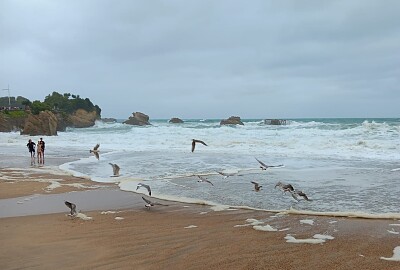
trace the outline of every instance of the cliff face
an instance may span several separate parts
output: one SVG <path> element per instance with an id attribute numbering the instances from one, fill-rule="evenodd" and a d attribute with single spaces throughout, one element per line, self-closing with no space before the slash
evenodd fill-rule
<path id="1" fill-rule="evenodd" d="M 9 117 L 5 114 L 0 113 L 0 132 L 20 131 L 23 134 L 34 136 L 39 135 L 44 135 L 48 136 L 57 135 L 57 131 L 65 131 L 67 127 L 72 127 L 81 128 L 93 126 L 99 117 L 96 112 L 97 111 L 88 112 L 82 109 L 79 109 L 70 115 L 61 113 L 54 114 L 52 111 L 43 111 L 36 115 L 28 113 L 24 116 L 18 117 Z"/>
<path id="2" fill-rule="evenodd" d="M 5 132 L 18 131 L 22 129 L 25 123 L 26 116 L 16 117 L 11 118 L 6 115 L 1 113 L 0 116 L 0 132 Z"/>
<path id="3" fill-rule="evenodd" d="M 88 111 L 81 109 L 77 109 L 72 115 L 68 116 L 67 122 L 69 126 L 79 128 L 83 128 L 90 127 L 94 125 L 96 120 L 100 118 L 98 116 L 96 112 L 97 111 L 87 112 Z"/>
<path id="4" fill-rule="evenodd" d="M 58 120 L 55 114 L 49 111 L 43 111 L 38 114 L 40 115 L 35 115 L 29 114 L 26 120 L 25 119 L 25 124 L 23 130 L 21 131 L 21 135 L 29 135 L 33 136 L 42 135 L 50 136 L 57 135 L 57 126 Z"/>

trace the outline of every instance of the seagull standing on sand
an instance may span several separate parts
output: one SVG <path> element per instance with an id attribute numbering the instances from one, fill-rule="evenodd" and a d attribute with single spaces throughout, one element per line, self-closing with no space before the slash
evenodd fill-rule
<path id="1" fill-rule="evenodd" d="M 196 144 L 196 143 L 200 143 L 206 146 L 208 146 L 205 142 L 200 140 L 194 139 L 192 139 L 192 145 L 191 152 L 194 152 Z"/>
<path id="2" fill-rule="evenodd" d="M 261 161 L 256 158 L 255 158 L 259 163 L 260 164 L 260 168 L 263 170 L 265 170 L 270 167 L 281 167 L 285 166 L 283 164 L 277 165 L 267 165 Z"/>
<path id="3" fill-rule="evenodd" d="M 205 178 L 199 175 L 198 176 L 199 180 L 197 181 L 201 183 L 202 182 L 206 182 L 212 185 L 213 186 L 214 186 L 212 182 Z"/>
<path id="4" fill-rule="evenodd" d="M 73 203 L 66 201 L 65 200 L 65 204 L 69 209 L 70 207 L 70 212 L 69 216 L 75 216 L 77 214 L 76 209 L 76 205 Z"/>
<path id="5" fill-rule="evenodd" d="M 137 186 L 136 190 L 137 190 L 141 187 L 143 187 L 147 189 L 149 196 L 151 196 L 151 190 L 150 186 L 142 183 L 139 183 Z"/>
<path id="6" fill-rule="evenodd" d="M 260 191 L 262 186 L 257 183 L 257 182 L 252 181 L 250 182 L 254 184 L 254 188 L 256 192 Z"/>
<path id="7" fill-rule="evenodd" d="M 169 205 L 162 204 L 157 202 L 153 202 L 143 197 L 142 198 L 146 203 L 145 207 L 149 210 L 150 210 L 150 208 L 156 205 L 167 206 Z"/>
<path id="8" fill-rule="evenodd" d="M 113 176 L 118 177 L 119 175 L 120 168 L 117 164 L 109 163 L 112 167 L 113 171 Z"/>
<path id="9" fill-rule="evenodd" d="M 95 157 L 99 160 L 99 152 L 98 147 L 99 149 L 100 144 L 96 144 L 96 145 L 91 151 L 90 149 L 90 153 L 93 153 Z"/>

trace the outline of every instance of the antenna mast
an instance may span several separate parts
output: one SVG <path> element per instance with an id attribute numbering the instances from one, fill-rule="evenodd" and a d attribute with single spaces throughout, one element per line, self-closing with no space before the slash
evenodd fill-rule
<path id="1" fill-rule="evenodd" d="M 11 107 L 10 96 L 10 91 L 9 84 L 7 89 L 1 89 L 4 91 L 8 91 L 8 97 L 9 103 L 9 107 Z"/>

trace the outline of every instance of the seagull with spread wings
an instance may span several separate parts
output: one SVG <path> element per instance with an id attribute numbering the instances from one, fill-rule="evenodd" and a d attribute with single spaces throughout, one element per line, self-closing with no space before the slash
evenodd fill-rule
<path id="1" fill-rule="evenodd" d="M 303 199 L 308 201 L 312 201 L 312 200 L 308 198 L 308 197 L 304 192 L 299 190 L 295 190 L 294 192 L 291 192 L 292 197 L 296 200 L 299 201 L 298 195 L 299 196 L 303 198 Z"/>
<path id="2" fill-rule="evenodd" d="M 156 205 L 165 206 L 169 206 L 167 205 L 156 202 L 153 202 L 143 197 L 142 198 L 146 203 L 145 207 L 149 210 L 152 207 Z"/>
<path id="3" fill-rule="evenodd" d="M 120 167 L 116 164 L 112 163 L 108 163 L 112 166 L 113 171 L 113 175 L 114 177 L 118 177 L 119 175 Z"/>
<path id="4" fill-rule="evenodd" d="M 146 184 L 140 183 L 138 183 L 136 190 L 137 190 L 141 187 L 143 187 L 147 189 L 148 193 L 148 194 L 150 197 L 152 193 L 151 190 L 150 186 Z"/>
<path id="5" fill-rule="evenodd" d="M 260 185 L 259 184 L 259 183 L 252 181 L 251 182 L 253 185 L 254 183 L 254 188 L 256 192 L 260 191 L 262 186 Z"/>
<path id="6" fill-rule="evenodd" d="M 285 184 L 279 181 L 275 186 L 275 188 L 278 187 L 285 193 L 286 192 L 292 192 L 290 193 L 294 192 L 294 187 L 290 184 Z"/>
<path id="7" fill-rule="evenodd" d="M 194 152 L 196 144 L 196 143 L 200 143 L 206 146 L 208 146 L 204 141 L 195 139 L 192 139 L 192 145 L 191 152 Z"/>
<path id="8" fill-rule="evenodd" d="M 99 150 L 100 152 L 99 148 L 100 144 L 96 144 L 94 148 L 91 150 L 90 149 L 90 153 L 93 153 L 97 160 L 98 159 L 99 161 Z"/>
<path id="9" fill-rule="evenodd" d="M 259 163 L 260 164 L 260 168 L 263 170 L 266 170 L 267 168 L 274 167 L 281 167 L 285 166 L 283 164 L 277 165 L 268 165 L 256 158 L 255 158 Z"/>
<path id="10" fill-rule="evenodd" d="M 212 182 L 207 179 L 206 178 L 199 175 L 197 175 L 199 179 L 198 182 L 202 183 L 200 182 L 206 182 L 212 185 L 213 186 L 214 186 Z"/>

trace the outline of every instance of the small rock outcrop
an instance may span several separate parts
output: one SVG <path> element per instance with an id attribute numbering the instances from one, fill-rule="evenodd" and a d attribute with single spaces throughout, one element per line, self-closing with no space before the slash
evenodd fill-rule
<path id="1" fill-rule="evenodd" d="M 25 124 L 23 130 L 21 131 L 21 135 L 27 135 L 34 136 L 41 135 L 50 136 L 57 135 L 57 130 L 58 120 L 55 114 L 50 111 L 43 111 L 36 115 L 30 114 L 25 121 Z"/>
<path id="2" fill-rule="evenodd" d="M 172 118 L 169 120 L 169 123 L 184 123 L 184 121 L 179 118 L 174 118 L 176 117 Z"/>
<path id="3" fill-rule="evenodd" d="M 134 112 L 129 118 L 129 119 L 123 122 L 124 124 L 137 125 L 142 126 L 147 125 L 151 125 L 149 122 L 149 116 L 143 113 L 139 112 Z"/>
<path id="4" fill-rule="evenodd" d="M 114 118 L 101 118 L 100 120 L 105 123 L 115 123 L 118 121 Z"/>
<path id="5" fill-rule="evenodd" d="M 287 120 L 281 119 L 264 119 L 264 124 L 269 125 L 285 125 L 287 124 Z"/>
<path id="6" fill-rule="evenodd" d="M 83 128 L 90 127 L 94 125 L 96 120 L 99 118 L 95 110 L 89 112 L 83 109 L 78 109 L 72 114 L 68 117 L 69 126 L 79 128 Z"/>
<path id="7" fill-rule="evenodd" d="M 227 119 L 225 119 L 221 120 L 220 125 L 244 125 L 244 123 L 242 122 L 240 117 L 236 116 L 232 116 Z"/>

